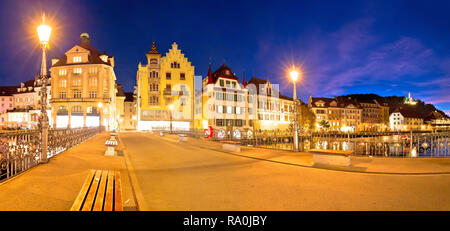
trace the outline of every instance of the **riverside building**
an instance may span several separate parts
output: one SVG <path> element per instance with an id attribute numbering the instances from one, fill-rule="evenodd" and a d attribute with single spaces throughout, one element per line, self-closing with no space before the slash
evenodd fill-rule
<path id="1" fill-rule="evenodd" d="M 52 96 L 50 100 L 50 104 L 52 108 L 53 127 L 60 128 L 69 128 L 96 126 L 102 125 L 107 130 L 111 130 L 116 129 L 118 125 L 116 115 L 116 76 L 114 70 L 114 57 L 105 53 L 101 53 L 90 44 L 90 36 L 86 33 L 80 34 L 80 44 L 76 45 L 70 49 L 60 58 L 56 58 L 52 59 L 52 65 L 50 69 L 51 75 L 51 88 Z"/>
<path id="2" fill-rule="evenodd" d="M 172 43 L 172 48 L 163 56 L 158 52 L 155 42 L 153 42 L 151 49 L 146 55 L 147 59 L 147 65 L 143 65 L 139 62 L 137 74 L 137 87 L 136 91 L 137 95 L 137 130 L 168 130 L 172 128 L 174 130 L 189 130 L 193 128 L 194 112 L 194 67 L 188 60 L 178 47 L 176 43 Z"/>

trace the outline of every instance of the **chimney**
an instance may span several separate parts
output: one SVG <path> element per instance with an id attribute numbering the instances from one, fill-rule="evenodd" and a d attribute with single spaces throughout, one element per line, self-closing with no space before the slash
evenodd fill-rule
<path id="1" fill-rule="evenodd" d="M 88 46 L 90 43 L 90 41 L 89 34 L 85 32 L 81 34 L 80 37 L 80 41 L 81 45 L 87 44 Z"/>

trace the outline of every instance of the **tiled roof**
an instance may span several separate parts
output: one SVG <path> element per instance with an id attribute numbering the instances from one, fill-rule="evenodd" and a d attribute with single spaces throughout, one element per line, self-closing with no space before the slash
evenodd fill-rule
<path id="1" fill-rule="evenodd" d="M 28 80 L 24 82 L 23 82 L 25 87 L 34 87 L 34 85 L 35 81 L 33 80 Z"/>
<path id="2" fill-rule="evenodd" d="M 314 103 L 321 101 L 325 102 L 323 107 L 330 107 L 330 103 L 333 101 L 337 101 L 337 100 L 333 98 L 319 97 L 311 97 L 312 101 L 311 104 L 312 102 L 313 107 L 319 107 Z"/>
<path id="3" fill-rule="evenodd" d="M 346 106 L 352 105 L 356 107 L 360 107 L 360 106 L 359 102 L 355 99 L 350 98 L 352 97 L 346 97 L 340 96 L 336 98 L 338 103 L 338 106 L 341 107 L 348 107 Z"/>
<path id="4" fill-rule="evenodd" d="M 17 92 L 17 88 L 19 88 L 19 86 L 0 86 L 0 96 L 11 96 L 15 93 Z"/>
<path id="5" fill-rule="evenodd" d="M 119 84 L 117 84 L 117 91 L 116 96 L 120 96 L 124 97 L 126 96 L 123 90 L 123 86 Z"/>
<path id="6" fill-rule="evenodd" d="M 125 92 L 125 97 L 126 95 L 125 102 L 132 102 L 134 101 L 134 97 L 132 92 Z"/>
<path id="7" fill-rule="evenodd" d="M 410 118 L 423 118 L 420 114 L 415 111 L 401 108 L 394 111 L 395 112 L 400 112 L 403 117 Z"/>
<path id="8" fill-rule="evenodd" d="M 256 89 L 258 95 L 260 90 L 260 85 L 264 85 L 269 81 L 255 77 L 252 77 L 247 83 L 246 85 L 254 84 L 254 85 Z M 268 96 L 275 95 L 277 95 L 280 99 L 291 100 L 292 102 L 293 98 L 286 96 L 282 95 L 281 92 L 277 91 L 277 90 L 272 88 L 272 93 L 275 93 L 273 94 L 268 94 Z"/>
<path id="9" fill-rule="evenodd" d="M 156 46 L 155 41 L 153 41 L 151 49 L 148 53 L 151 54 L 160 54 L 157 50 Z"/>
<path id="10" fill-rule="evenodd" d="M 90 55 L 88 57 L 88 64 L 103 64 L 111 66 L 111 65 L 110 61 L 105 62 L 99 57 L 102 55 L 107 55 L 105 52 L 101 53 L 91 45 L 87 42 L 82 42 L 82 43 L 77 46 L 79 46 L 90 51 Z M 55 67 L 58 66 L 75 65 L 85 64 L 87 63 L 67 63 L 67 56 L 65 55 L 60 59 L 56 63 L 51 66 Z M 109 56 L 107 57 L 111 57 L 113 56 Z"/>
<path id="11" fill-rule="evenodd" d="M 239 82 L 238 77 L 236 77 L 229 67 L 228 67 L 224 64 L 216 70 L 212 75 L 212 82 L 215 83 L 216 83 L 219 77 L 221 77 L 236 80 Z"/>

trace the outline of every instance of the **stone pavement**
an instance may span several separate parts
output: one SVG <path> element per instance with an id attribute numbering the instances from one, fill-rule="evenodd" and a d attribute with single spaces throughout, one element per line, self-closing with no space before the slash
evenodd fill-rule
<path id="1" fill-rule="evenodd" d="M 450 174 L 450 158 L 423 158 L 379 157 L 352 156 L 351 159 L 352 167 L 313 166 L 316 168 L 331 170 L 378 174 L 407 174 L 411 175 L 424 174 Z M 223 151 L 220 142 L 214 142 L 201 138 L 198 139 L 189 137 L 189 138 L 186 144 L 199 146 L 213 150 L 226 152 L 230 154 L 244 157 L 257 159 L 274 162 L 282 164 L 295 165 L 306 167 L 313 167 L 312 154 L 305 152 L 300 152 L 296 153 L 291 151 L 277 150 L 264 148 L 246 147 L 241 146 L 241 152 L 237 153 Z M 177 142 L 178 142 L 178 136 L 174 135 L 166 135 L 161 138 Z"/>
<path id="2" fill-rule="evenodd" d="M 49 163 L 39 165 L 24 172 L 11 179 L 0 183 L 0 210 L 13 211 L 11 210 L 28 211 L 69 211 L 82 186 L 90 168 L 91 169 L 119 170 L 121 174 L 123 196 L 124 210 L 137 210 L 136 205 L 125 160 L 121 150 L 122 148 L 120 144 L 115 150 L 119 150 L 119 155 L 109 157 L 103 156 L 106 149 L 104 143 L 109 137 L 109 133 L 103 133 L 84 142 L 77 146 L 50 159 Z"/>

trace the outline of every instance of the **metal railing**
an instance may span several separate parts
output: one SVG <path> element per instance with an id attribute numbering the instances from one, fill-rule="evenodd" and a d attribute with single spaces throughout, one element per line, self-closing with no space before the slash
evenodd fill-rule
<path id="1" fill-rule="evenodd" d="M 13 176 L 39 164 L 40 160 L 40 154 L 42 150 L 41 143 L 41 134 L 40 130 L 33 129 L 35 130 L 12 131 L 0 132 L 0 181 L 11 178 Z M 99 128 L 93 128 L 65 129 L 50 129 L 49 132 L 47 157 L 50 158 L 75 146 L 99 133 Z"/>
<path id="2" fill-rule="evenodd" d="M 353 155 L 362 156 L 406 157 L 450 157 L 450 131 L 441 130 L 441 131 L 385 132 L 359 132 L 355 133 L 349 132 L 316 132 L 300 135 L 299 140 L 300 150 L 307 151 L 311 149 L 338 150 L 343 150 L 352 151 Z M 275 130 L 271 131 L 254 131 L 249 138 L 246 132 L 242 132 L 240 137 L 234 137 L 231 130 L 220 137 L 215 133 L 207 140 L 216 141 L 223 141 L 227 140 L 238 141 L 243 145 L 281 150 L 293 150 L 293 136 L 291 130 Z M 196 137 L 203 137 L 203 130 L 192 130 L 188 132 L 184 131 L 173 133 L 181 133 Z"/>

